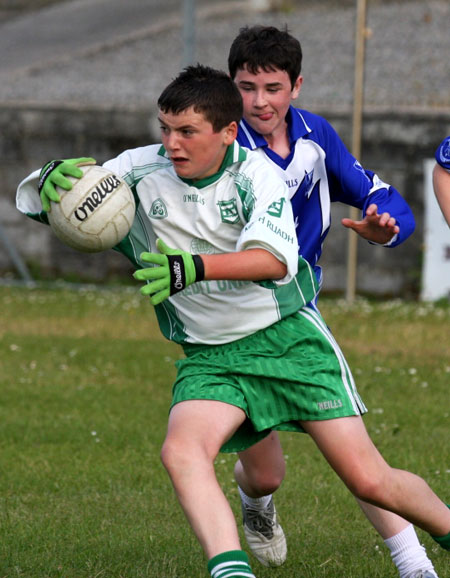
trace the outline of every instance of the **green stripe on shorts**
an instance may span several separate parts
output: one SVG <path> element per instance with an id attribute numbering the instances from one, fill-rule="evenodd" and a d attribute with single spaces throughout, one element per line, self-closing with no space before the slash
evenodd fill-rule
<path id="1" fill-rule="evenodd" d="M 174 385 L 172 406 L 181 401 L 200 399 L 214 400 L 232 404 L 244 410 L 248 418 L 230 440 L 222 447 L 222 451 L 234 452 L 244 450 L 263 438 L 272 430 L 304 431 L 298 421 L 315 421 L 362 414 L 366 409 L 356 389 L 350 370 L 340 349 L 319 313 L 305 306 L 299 312 L 247 337 L 224 345 L 211 346 L 185 345 L 186 358 L 177 362 L 178 374 Z"/>

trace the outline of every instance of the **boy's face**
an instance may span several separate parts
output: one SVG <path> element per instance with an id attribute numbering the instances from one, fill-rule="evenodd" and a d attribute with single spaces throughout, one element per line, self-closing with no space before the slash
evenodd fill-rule
<path id="1" fill-rule="evenodd" d="M 195 112 L 192 107 L 177 114 L 169 112 L 165 113 L 160 110 L 159 115 L 162 142 L 172 162 L 178 176 L 186 179 L 199 180 L 212 175 L 218 171 L 222 163 L 228 146 L 235 140 L 237 133 L 237 123 L 233 122 L 218 132 L 214 132 L 212 124 L 206 120 L 203 114 Z"/>
<path id="2" fill-rule="evenodd" d="M 234 80 L 243 98 L 244 118 L 254 130 L 267 137 L 276 136 L 286 130 L 285 118 L 292 100 L 298 97 L 303 79 L 300 75 L 292 89 L 288 73 L 282 70 L 268 71 L 259 69 L 255 75 L 244 68 L 237 71 Z"/>

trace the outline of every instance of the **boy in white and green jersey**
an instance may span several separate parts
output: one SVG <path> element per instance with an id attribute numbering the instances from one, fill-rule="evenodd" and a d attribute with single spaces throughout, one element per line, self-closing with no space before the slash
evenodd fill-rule
<path id="1" fill-rule="evenodd" d="M 314 296 L 316 289 L 315 278 L 311 267 L 302 258 L 298 262 L 292 216 L 284 184 L 272 171 L 266 169 L 265 163 L 241 147 L 234 141 L 227 148 L 219 169 L 214 175 L 196 180 L 178 178 L 166 148 L 158 145 L 125 153 L 104 165 L 123 176 L 136 189 L 138 201 L 137 215 L 130 234 L 118 247 L 125 252 L 141 267 L 147 265 L 138 256 L 144 251 L 157 251 L 156 239 L 161 237 L 167 245 L 193 253 L 213 255 L 258 248 L 264 249 L 287 264 L 287 274 L 277 283 L 268 281 L 207 279 L 171 296 L 156 308 L 159 322 L 164 335 L 177 343 L 222 344 L 244 337 L 294 313 Z M 136 167 L 145 166 L 145 176 L 135 177 Z"/>
<path id="2" fill-rule="evenodd" d="M 207 557 L 209 571 L 214 578 L 254 577 L 245 554 L 241 549 L 236 520 L 214 473 L 214 461 L 219 451 L 241 451 L 251 446 L 274 430 L 308 431 L 334 468 L 354 492 L 389 509 L 395 509 L 436 535 L 443 535 L 450 515 L 441 501 L 420 478 L 388 466 L 371 443 L 360 418 L 365 408 L 319 314 L 304 306 L 317 294 L 315 278 L 307 264 L 298 257 L 294 223 L 285 185 L 263 160 L 234 144 L 243 104 L 238 90 L 227 74 L 200 65 L 186 68 L 163 92 L 158 101 L 163 149 L 157 146 L 126 152 L 105 164 L 127 179 L 137 198 L 137 211 L 131 233 L 116 247 L 139 266 L 134 278 L 147 282 L 140 292 L 151 297 L 163 334 L 183 346 L 186 357 L 178 362 L 167 434 L 162 450 L 162 459 L 184 512 Z M 43 209 L 60 200 L 53 185 L 70 186 L 65 174 L 81 177 L 76 158 L 46 167 L 38 185 L 39 174 L 30 175 L 19 187 L 17 202 L 20 211 L 46 221 L 46 213 L 40 210 L 38 187 Z"/>
<path id="3" fill-rule="evenodd" d="M 291 207 L 286 197 L 287 188 L 265 162 L 233 141 L 224 148 L 224 155 L 216 173 L 199 179 L 179 178 L 165 146 L 153 145 L 126 151 L 103 165 L 125 179 L 135 194 L 137 207 L 135 220 L 129 233 L 115 249 L 123 253 L 140 269 L 148 266 L 141 256 L 144 251 L 156 252 L 158 237 L 168 245 L 192 253 L 211 255 L 254 249 L 264 250 L 286 264 L 287 272 L 275 283 L 263 270 L 257 279 L 207 279 L 172 295 L 161 304 L 155 306 L 161 329 L 165 337 L 178 343 L 211 344 L 225 343 L 244 337 L 294 313 L 314 298 L 317 288 L 314 273 L 307 262 L 298 258 L 297 245 Z M 19 209 L 33 217 L 46 220 L 36 189 L 39 173 L 35 172 L 24 180 L 19 187 L 17 199 Z"/>

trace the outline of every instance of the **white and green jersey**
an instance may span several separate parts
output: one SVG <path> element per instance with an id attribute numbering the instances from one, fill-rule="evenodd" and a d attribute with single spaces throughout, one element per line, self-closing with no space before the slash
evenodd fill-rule
<path id="1" fill-rule="evenodd" d="M 266 249 L 287 265 L 287 275 L 283 280 L 262 282 L 224 281 L 203 281 L 190 286 L 155 307 L 161 330 L 167 338 L 178 343 L 209 344 L 227 343 L 244 337 L 264 328 L 293 313 L 314 298 L 317 288 L 314 274 L 308 263 L 298 256 L 297 240 L 291 206 L 287 198 L 287 187 L 268 164 L 255 153 L 242 148 L 236 142 L 229 147 L 219 172 L 195 183 L 178 177 L 162 145 L 152 145 L 126 151 L 114 159 L 106 162 L 104 166 L 124 178 L 133 191 L 136 201 L 136 215 L 130 232 L 115 249 L 123 253 L 139 268 L 148 266 L 139 259 L 143 251 L 157 252 L 156 241 L 160 237 L 168 246 L 197 254 L 221 254 L 255 248 Z M 17 195 L 17 206 L 20 211 L 33 218 L 46 222 L 46 214 L 42 212 L 36 186 L 39 173 L 35 172 L 20 184 Z"/>

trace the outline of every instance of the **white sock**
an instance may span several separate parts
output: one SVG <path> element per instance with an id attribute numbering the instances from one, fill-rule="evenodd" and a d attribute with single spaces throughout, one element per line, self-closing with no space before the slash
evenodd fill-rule
<path id="1" fill-rule="evenodd" d="M 404 530 L 388 539 L 384 540 L 385 544 L 390 549 L 392 559 L 398 570 L 401 578 L 408 578 L 416 572 L 420 570 L 427 570 L 437 577 L 435 573 L 434 568 L 426 553 L 425 549 L 420 543 L 413 526 L 410 523 Z"/>
<path id="2" fill-rule="evenodd" d="M 272 497 L 272 494 L 258 498 L 252 498 L 246 495 L 242 489 L 238 485 L 239 494 L 240 492 L 241 499 L 246 505 L 250 506 L 255 509 L 260 510 L 265 509 L 268 505 Z"/>

